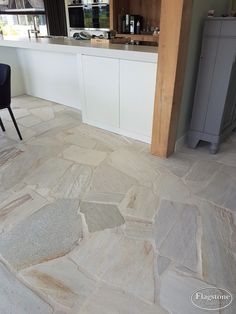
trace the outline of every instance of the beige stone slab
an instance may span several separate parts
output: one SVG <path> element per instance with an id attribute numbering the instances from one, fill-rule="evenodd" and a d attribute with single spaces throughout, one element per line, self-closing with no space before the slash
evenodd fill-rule
<path id="1" fill-rule="evenodd" d="M 51 107 L 42 107 L 38 108 L 32 109 L 29 110 L 31 114 L 32 114 L 36 117 L 40 119 L 42 121 L 48 121 L 54 119 L 55 115 L 54 114 L 53 108 Z"/>
<path id="2" fill-rule="evenodd" d="M 113 233 L 109 231 L 105 231 L 96 234 L 83 242 L 80 248 L 73 252 L 70 256 L 77 264 L 85 269 L 92 274 L 97 276 L 113 286 L 116 286 L 136 296 L 151 302 L 154 302 L 154 254 L 151 242 L 127 238 L 121 235 Z"/>
<path id="3" fill-rule="evenodd" d="M 100 193 L 92 191 L 88 191 L 84 196 L 82 199 L 83 201 L 93 203 L 113 204 L 117 205 L 120 204 L 124 197 L 124 194 L 112 193 Z"/>
<path id="4" fill-rule="evenodd" d="M 70 147 L 64 150 L 63 155 L 64 158 L 81 164 L 89 165 L 94 166 L 98 166 L 107 156 L 107 154 L 103 152 L 90 149 L 86 149 L 81 147 L 75 146 L 70 146 Z"/>
<path id="5" fill-rule="evenodd" d="M 23 125 L 25 127 L 31 127 L 38 124 L 42 122 L 42 120 L 37 117 L 36 117 L 32 115 L 28 115 L 28 116 L 18 119 L 17 122 L 20 124 L 18 125 Z"/>
<path id="6" fill-rule="evenodd" d="M 105 314 L 117 313 L 124 314 L 133 314 L 131 313 L 140 314 L 163 314 L 168 312 L 156 304 L 156 305 L 151 303 L 145 302 L 143 300 L 136 298 L 131 294 L 125 293 L 121 290 L 115 289 L 105 285 L 103 285 L 98 289 L 90 296 L 85 304 L 81 309 L 79 313 L 88 314 L 96 314 L 94 313 Z M 71 314 L 78 314 L 76 308 Z"/>
<path id="7" fill-rule="evenodd" d="M 9 162 L 15 158 L 22 153 L 22 151 L 14 147 L 10 147 L 6 149 L 0 151 L 0 166 L 4 165 L 5 163 Z"/>
<path id="8" fill-rule="evenodd" d="M 143 187 L 137 186 L 133 186 L 128 192 L 125 197 L 119 208 L 124 216 L 130 219 L 138 220 L 146 222 L 152 222 L 156 212 L 159 206 L 159 200 L 158 196 L 154 194 L 150 188 Z"/>
<path id="9" fill-rule="evenodd" d="M 236 293 L 236 263 L 233 254 L 236 250 L 235 243 L 236 227 L 233 222 L 233 217 L 231 213 L 225 210 L 205 202 L 203 202 L 201 207 L 200 207 L 202 219 L 202 260 L 203 276 L 206 281 L 217 286 L 218 287 L 228 289 L 232 293 Z"/>
<path id="10" fill-rule="evenodd" d="M 88 188 L 91 180 L 92 174 L 92 168 L 88 166 L 80 165 L 75 164 L 69 167 L 64 174 L 58 181 L 52 190 L 50 194 L 52 196 L 56 198 L 81 198 Z"/>
<path id="11" fill-rule="evenodd" d="M 154 240 L 154 234 L 153 225 L 152 223 L 148 223 L 133 221 L 128 221 L 130 220 L 126 221 L 124 226 L 123 227 L 124 234 L 128 237 L 134 238 L 137 239 L 150 240 Z"/>
<path id="12" fill-rule="evenodd" d="M 141 155 L 127 149 L 121 149 L 117 151 L 116 151 L 110 155 L 108 161 L 109 165 L 110 165 L 115 168 L 127 175 L 133 178 L 139 182 L 139 184 L 147 186 L 151 186 L 155 179 L 158 177 L 159 173 L 156 172 L 147 162 Z"/>
<path id="13" fill-rule="evenodd" d="M 53 314 L 53 309 L 50 305 L 45 302 L 38 296 L 25 286 L 17 279 L 14 276 L 1 262 L 0 265 L 0 278 L 1 282 L 0 289 L 0 313 L 3 314 L 33 314 L 31 313 L 38 314 Z"/>
<path id="14" fill-rule="evenodd" d="M 48 160 L 37 168 L 32 171 L 30 175 L 27 176 L 24 180 L 27 184 L 31 185 L 35 185 L 46 188 L 51 188 L 55 187 L 55 186 L 64 174 L 66 171 L 72 164 L 71 162 L 61 159 L 57 158 L 53 158 Z"/>
<path id="15" fill-rule="evenodd" d="M 24 108 L 15 108 L 17 109 L 13 109 L 13 112 L 16 119 L 18 119 L 26 116 L 30 114 L 28 110 Z M 6 109 L 2 110 L 1 111 L 1 117 L 3 120 L 12 121 L 11 117 L 8 110 Z"/>
<path id="16" fill-rule="evenodd" d="M 57 259 L 28 268 L 22 271 L 20 274 L 23 278 L 30 286 L 39 291 L 49 298 L 53 302 L 57 303 L 64 306 L 68 308 L 68 310 L 76 306 L 77 310 L 83 305 L 85 301 L 92 293 L 96 287 L 97 282 L 86 275 L 82 273 L 74 263 L 66 258 L 59 258 Z"/>
<path id="17" fill-rule="evenodd" d="M 160 294 L 159 298 L 161 306 L 166 309 L 169 313 L 176 314 L 185 313 L 192 314 L 207 313 L 210 311 L 204 311 L 194 306 L 191 302 L 191 295 L 198 290 L 205 288 L 209 288 L 210 286 L 209 284 L 195 278 L 182 276 L 177 273 L 173 271 L 168 271 L 163 274 L 161 278 L 160 289 Z M 221 311 L 215 311 L 213 312 L 219 314 Z"/>
<path id="18" fill-rule="evenodd" d="M 0 204 L 0 233 L 9 231 L 26 218 L 44 206 L 47 202 L 46 200 L 28 188 L 26 188 L 21 191 L 13 194 Z"/>

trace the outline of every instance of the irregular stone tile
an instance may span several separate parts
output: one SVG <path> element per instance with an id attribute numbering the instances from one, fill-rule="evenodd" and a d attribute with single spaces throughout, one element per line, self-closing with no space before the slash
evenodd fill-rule
<path id="1" fill-rule="evenodd" d="M 2 184 L 5 189 L 13 188 L 17 184 L 23 181 L 23 179 L 33 171 L 37 167 L 41 164 L 48 159 L 58 155 L 61 148 L 60 146 L 55 146 L 53 147 L 49 146 L 45 146 L 37 145 L 39 146 L 31 145 L 27 145 L 26 151 L 15 158 L 8 167 L 5 168 L 2 172 L 2 176 L 1 180 Z"/>
<path id="2" fill-rule="evenodd" d="M 193 191 L 196 192 L 200 190 L 203 186 L 207 184 L 213 175 L 217 173 L 221 167 L 221 164 L 216 162 L 212 161 L 201 160 L 194 164 L 193 168 L 191 170 L 187 175 L 185 178 L 185 182 L 186 181 L 188 186 L 190 186 Z"/>
<path id="3" fill-rule="evenodd" d="M 18 280 L 12 275 L 2 263 L 0 263 L 0 278 L 1 282 L 0 289 L 0 312 L 3 314 L 11 314 L 15 313 L 20 314 L 52 314 L 53 310 L 50 305 L 46 303 Z"/>
<path id="4" fill-rule="evenodd" d="M 89 239 L 82 242 L 81 246 L 70 254 L 71 258 L 80 266 L 90 273 L 100 278 L 113 286 L 116 286 L 136 296 L 154 303 L 154 254 L 152 246 L 150 242 L 128 238 L 108 230 L 104 232 L 97 233 L 89 237 Z"/>
<path id="5" fill-rule="evenodd" d="M 158 196 L 153 193 L 149 188 L 137 186 L 133 186 L 128 192 L 119 208 L 124 216 L 130 219 L 134 219 L 147 222 L 152 222 L 154 216 L 158 208 L 159 204 L 159 200 Z"/>
<path id="6" fill-rule="evenodd" d="M 4 231 L 8 231 L 14 227 L 17 224 L 41 208 L 46 205 L 47 201 L 31 190 L 27 188 L 19 192 L 13 194 L 0 204 L 0 233 Z"/>
<path id="7" fill-rule="evenodd" d="M 46 295 L 50 300 L 66 307 L 69 309 L 75 306 L 79 309 L 86 299 L 92 293 L 96 286 L 96 282 L 81 272 L 75 264 L 66 258 L 59 258 L 54 260 L 31 267 L 24 270 L 20 273 L 26 282 L 35 289 Z"/>
<path id="8" fill-rule="evenodd" d="M 130 294 L 124 292 L 105 285 L 102 285 L 99 289 L 94 292 L 88 299 L 84 306 L 82 308 L 80 313 L 87 314 L 96 314 L 94 313 L 107 314 L 116 313 L 129 314 L 133 313 L 138 314 L 161 314 L 168 313 L 162 308 L 158 304 L 146 303 L 140 299 L 136 298 Z M 71 314 L 77 314 L 77 308 Z"/>
<path id="9" fill-rule="evenodd" d="M 69 252 L 75 247 L 77 243 L 82 237 L 82 223 L 81 218 L 78 214 L 78 201 L 59 200 L 51 204 L 45 206 L 20 223 L 11 230 L 0 235 L 0 251 L 3 257 L 16 269 L 21 269 L 33 264 L 39 263 L 64 255 Z"/>
<path id="10" fill-rule="evenodd" d="M 92 174 L 92 170 L 90 167 L 82 165 L 72 165 L 69 169 L 68 168 L 62 177 L 61 177 L 59 181 L 52 190 L 50 194 L 56 198 L 81 198 L 81 197 L 85 192 L 89 186 Z"/>
<path id="11" fill-rule="evenodd" d="M 130 189 L 132 185 L 137 184 L 137 181 L 116 169 L 110 166 L 106 163 L 102 163 L 99 167 L 96 168 L 94 172 L 93 177 L 91 184 L 91 189 L 97 192 L 112 193 L 119 193 L 123 194 L 126 193 Z"/>
<path id="12" fill-rule="evenodd" d="M 120 213 L 119 209 L 116 205 L 108 204 L 94 203 L 86 202 L 82 201 L 80 205 L 80 212 L 84 214 L 88 228 L 90 232 L 94 232 L 110 228 L 114 228 L 121 225 L 125 222 L 123 217 Z"/>
<path id="13" fill-rule="evenodd" d="M 31 127 L 38 124 L 42 122 L 42 120 L 37 117 L 36 117 L 32 115 L 28 115 L 28 116 L 22 118 L 17 120 L 17 121 L 19 124 L 24 126 L 25 127 Z"/>
<path id="14" fill-rule="evenodd" d="M 235 166 L 236 154 L 236 143 L 232 142 L 233 143 L 225 143 L 221 145 L 221 147 L 220 151 L 218 155 L 217 161 L 218 161 L 224 164 L 232 166 Z"/>
<path id="15" fill-rule="evenodd" d="M 222 165 L 221 170 L 222 172 L 230 176 L 236 180 L 236 165 L 235 167 L 226 165 Z"/>
<path id="16" fill-rule="evenodd" d="M 4 150 L 0 151 L 0 166 L 1 166 L 8 162 L 9 161 L 10 161 L 22 153 L 22 151 L 16 148 L 12 147 L 13 148 L 8 148 Z"/>
<path id="17" fill-rule="evenodd" d="M 81 164 L 89 165 L 94 166 L 98 166 L 107 156 L 107 154 L 106 153 L 90 149 L 86 149 L 81 147 L 75 146 L 70 146 L 70 147 L 64 150 L 63 155 L 64 158 Z"/>
<path id="18" fill-rule="evenodd" d="M 24 108 L 15 108 L 14 111 L 14 115 L 16 119 L 18 119 L 26 116 L 30 114 L 28 110 Z M 11 122 L 12 120 L 8 110 L 6 109 L 2 110 L 1 111 L 1 118 L 4 120 L 10 121 Z"/>
<path id="19" fill-rule="evenodd" d="M 57 134 L 65 129 L 69 129 L 78 125 L 78 122 L 71 118 L 65 117 L 59 117 L 61 118 L 56 118 L 52 120 L 43 122 L 32 127 L 30 128 L 34 130 L 34 131 L 37 136 L 45 135 L 50 136 L 57 135 Z"/>
<path id="20" fill-rule="evenodd" d="M 124 232 L 127 237 L 135 238 L 137 239 L 152 240 L 154 239 L 153 230 L 153 224 L 149 223 L 140 222 L 132 221 L 126 221 L 124 226 L 123 227 Z"/>
<path id="21" fill-rule="evenodd" d="M 167 170 L 174 175 L 181 177 L 185 176 L 189 171 L 194 163 L 194 159 L 189 156 L 189 155 L 178 152 L 177 152 L 172 156 L 167 159 L 160 158 L 156 156 L 151 155 L 149 150 L 148 152 L 144 153 L 145 158 L 146 157 L 147 161 L 156 171 L 160 171 L 161 172 L 163 168 Z"/>
<path id="22" fill-rule="evenodd" d="M 142 159 L 141 153 L 139 156 L 136 152 L 130 151 L 126 149 L 121 149 L 111 154 L 108 160 L 108 163 L 115 168 L 134 179 L 138 181 L 141 185 L 150 186 L 152 185 L 153 181 L 157 178 L 159 174 L 155 171 L 151 167 L 143 157 Z"/>
<path id="23" fill-rule="evenodd" d="M 58 182 L 62 177 L 66 171 L 72 164 L 71 162 L 61 159 L 57 158 L 53 158 L 48 160 L 37 168 L 32 171 L 31 172 L 24 180 L 24 182 L 30 185 L 37 185 L 46 188 L 53 188 Z"/>
<path id="24" fill-rule="evenodd" d="M 35 100 L 38 104 L 40 100 L 41 99 L 27 95 L 20 95 L 22 96 L 13 97 L 11 100 L 12 106 L 15 108 L 25 108 L 23 107 L 30 108 L 32 104 L 32 107 Z"/>
<path id="25" fill-rule="evenodd" d="M 92 191 L 88 191 L 82 199 L 86 202 L 99 203 L 113 204 L 117 205 L 120 204 L 124 197 L 124 194 L 112 193 L 99 193 Z"/>
<path id="26" fill-rule="evenodd" d="M 17 133 L 15 128 L 13 124 L 13 122 L 4 121 L 4 125 L 6 130 L 5 135 L 6 136 L 10 139 L 15 140 L 20 143 L 20 140 Z M 27 128 L 23 126 L 19 126 L 20 131 L 23 139 L 23 142 L 25 142 L 34 136 L 35 136 L 36 133 L 31 128 Z"/>
<path id="27" fill-rule="evenodd" d="M 154 183 L 154 187 L 153 187 L 155 194 L 157 194 L 158 195 L 160 199 L 165 199 L 178 202 L 185 202 L 187 198 L 188 200 L 190 197 L 190 191 L 183 181 L 176 176 L 168 174 L 169 173 L 162 173 L 157 179 Z"/>
<path id="28" fill-rule="evenodd" d="M 158 256 L 157 259 L 157 268 L 159 276 L 161 276 L 166 269 L 168 268 L 171 263 L 171 260 L 169 258 L 161 256 Z"/>
<path id="29" fill-rule="evenodd" d="M 209 183 L 199 191 L 196 195 L 204 199 L 212 202 L 219 206 L 222 206 L 230 209 L 236 211 L 236 180 L 227 174 L 226 175 L 223 171 L 219 171 L 218 173 L 214 175 Z"/>
<path id="30" fill-rule="evenodd" d="M 96 147 L 97 141 L 94 139 L 78 131 L 78 128 L 75 128 L 68 130 L 62 135 L 64 135 L 63 138 L 64 143 L 67 143 L 73 145 L 79 146 L 85 148 L 92 149 Z"/>
<path id="31" fill-rule="evenodd" d="M 55 115 L 54 117 L 54 112 L 52 108 L 50 107 L 39 107 L 41 108 L 30 109 L 30 113 L 37 117 L 38 118 L 43 121 L 48 121 L 54 119 Z"/>
<path id="32" fill-rule="evenodd" d="M 212 205 L 209 203 L 204 202 L 201 207 L 202 227 L 202 260 L 203 276 L 206 281 L 217 286 L 218 287 L 228 289 L 232 293 L 236 293 L 236 265 L 232 250 L 233 249 L 232 244 L 232 238 L 236 233 L 236 227 L 233 222 L 233 218 L 231 213 L 225 210 Z"/>
<path id="33" fill-rule="evenodd" d="M 162 201 L 157 215 L 155 219 L 155 224 L 154 228 L 156 245 L 160 255 L 167 257 L 184 266 L 196 272 L 199 270 L 198 262 L 197 235 L 198 228 L 197 224 L 198 208 L 193 205 L 184 204 L 167 201 Z"/>
<path id="34" fill-rule="evenodd" d="M 97 140 L 99 144 L 104 144 L 109 150 L 113 151 L 117 150 L 122 147 L 127 147 L 129 144 L 127 140 L 123 137 L 108 131 L 93 127 L 85 124 L 81 124 L 78 128 L 79 131 L 83 134 L 90 137 L 91 138 Z"/>
<path id="35" fill-rule="evenodd" d="M 169 313 L 176 314 L 184 313 L 193 314 L 206 313 L 210 311 L 204 311 L 200 310 L 191 303 L 191 295 L 196 291 L 205 288 L 210 288 L 209 284 L 194 278 L 189 277 L 181 276 L 177 273 L 173 271 L 167 271 L 161 276 L 160 287 L 160 294 L 159 298 L 161 306 L 163 306 Z M 214 311 L 214 313 L 221 313 L 218 311 Z"/>

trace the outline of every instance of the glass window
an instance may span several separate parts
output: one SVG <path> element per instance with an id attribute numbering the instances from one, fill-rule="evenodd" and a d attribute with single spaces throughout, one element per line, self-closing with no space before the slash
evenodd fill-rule
<path id="1" fill-rule="evenodd" d="M 28 37 L 28 30 L 33 29 L 34 19 L 36 16 L 36 23 L 39 30 L 41 36 L 48 36 L 46 21 L 44 5 L 44 0 L 9 0 L 7 5 L 0 5 L 0 27 L 3 32 L 4 38 L 9 39 L 13 39 L 17 37 L 20 38 Z"/>
<path id="2" fill-rule="evenodd" d="M 33 26 L 33 19 L 35 15 L 12 15 L 6 14 L 8 15 L 0 15 L 0 28 L 2 29 L 4 38 L 7 39 L 24 38 L 28 37 L 28 30 L 29 30 L 34 27 Z M 36 15 L 37 16 L 37 20 L 40 32 L 40 36 L 46 36 L 48 35 L 45 15 L 41 14 L 43 15 Z"/>

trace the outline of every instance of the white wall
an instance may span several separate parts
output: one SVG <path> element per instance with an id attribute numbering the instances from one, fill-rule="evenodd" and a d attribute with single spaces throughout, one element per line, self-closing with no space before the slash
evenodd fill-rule
<path id="1" fill-rule="evenodd" d="M 21 95 L 25 94 L 25 86 L 21 69 L 16 49 L 15 48 L 1 47 L 0 50 L 0 63 L 5 63 L 10 65 L 11 67 L 12 73 L 11 77 L 12 81 L 11 87 L 12 85 L 12 97 Z"/>

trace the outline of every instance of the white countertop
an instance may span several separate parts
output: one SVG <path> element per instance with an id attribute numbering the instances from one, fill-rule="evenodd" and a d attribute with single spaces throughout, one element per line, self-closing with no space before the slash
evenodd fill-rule
<path id="1" fill-rule="evenodd" d="M 38 39 L 30 39 L 8 40 L 0 40 L 0 47 L 8 47 L 17 48 L 38 50 L 55 52 L 68 53 L 78 53 L 97 56 L 105 57 L 118 58 L 136 61 L 150 62 L 155 63 L 157 62 L 157 56 L 158 48 L 150 46 L 139 46 L 119 44 L 111 44 L 108 46 L 100 44 L 94 45 L 89 41 L 85 41 L 66 38 L 42 38 Z"/>

